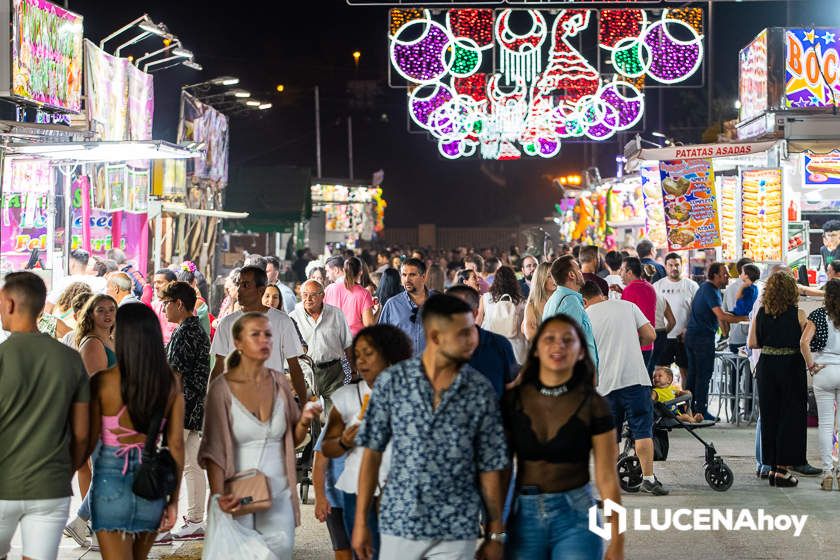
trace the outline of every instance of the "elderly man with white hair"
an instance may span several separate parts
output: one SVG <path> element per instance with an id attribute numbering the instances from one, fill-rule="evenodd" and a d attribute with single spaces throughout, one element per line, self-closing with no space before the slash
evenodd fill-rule
<path id="1" fill-rule="evenodd" d="M 127 273 L 121 272 L 113 272 L 108 275 L 107 280 L 106 293 L 115 299 L 119 306 L 130 303 L 142 303 L 139 299 L 134 296 L 133 291 L 133 281 Z"/>
<path id="2" fill-rule="evenodd" d="M 324 303 L 324 287 L 316 280 L 307 280 L 301 287 L 301 302 L 297 304 L 290 316 L 297 325 L 308 349 L 307 353 L 315 363 L 314 377 L 318 393 L 324 397 L 328 404 L 330 395 L 344 384 L 344 372 L 341 361 L 345 356 L 352 365 L 352 336 L 344 314 L 339 308 Z"/>

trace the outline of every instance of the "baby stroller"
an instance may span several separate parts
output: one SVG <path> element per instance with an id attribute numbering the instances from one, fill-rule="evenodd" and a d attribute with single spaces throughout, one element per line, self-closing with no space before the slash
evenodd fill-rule
<path id="1" fill-rule="evenodd" d="M 708 443 L 695 433 L 696 430 L 714 425 L 713 420 L 696 423 L 686 423 L 679 420 L 673 410 L 676 405 L 690 402 L 692 395 L 686 394 L 670 401 L 662 402 L 654 402 L 654 424 L 653 429 L 654 461 L 663 461 L 667 459 L 669 447 L 669 432 L 675 428 L 683 428 L 705 447 L 705 481 L 715 491 L 724 492 L 732 486 L 734 479 L 733 471 L 717 453 L 712 443 Z M 620 487 L 627 492 L 637 492 L 642 480 L 642 470 L 639 458 L 635 455 L 634 442 L 630 437 L 629 428 L 625 425 L 622 431 L 624 445 L 617 464 Z"/>
<path id="2" fill-rule="evenodd" d="M 316 421 L 311 424 L 309 432 L 304 440 L 296 449 L 296 470 L 301 503 L 307 503 L 310 488 L 312 484 L 312 470 L 314 455 L 314 448 L 322 429 L 322 423 Z M 308 390 L 312 395 L 320 396 L 314 376 L 315 365 L 313 359 L 304 354 L 298 357 L 300 362 L 309 367 L 302 367 Z"/>

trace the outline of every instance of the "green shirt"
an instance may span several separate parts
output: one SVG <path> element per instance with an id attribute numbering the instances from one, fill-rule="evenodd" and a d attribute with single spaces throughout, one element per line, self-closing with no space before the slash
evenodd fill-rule
<path id="1" fill-rule="evenodd" d="M 13 333 L 0 346 L 0 500 L 30 500 L 62 498 L 72 496 L 71 483 L 73 468 L 70 449 L 71 429 L 69 420 L 73 403 L 89 403 L 90 395 L 88 379 L 81 357 L 77 352 L 47 335 L 39 333 Z"/>

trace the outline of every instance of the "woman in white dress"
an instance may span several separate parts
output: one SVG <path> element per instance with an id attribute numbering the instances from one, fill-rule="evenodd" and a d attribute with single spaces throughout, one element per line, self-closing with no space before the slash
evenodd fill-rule
<path id="1" fill-rule="evenodd" d="M 523 323 L 525 315 L 526 300 L 521 293 L 518 280 L 513 269 L 507 266 L 501 266 L 496 272 L 490 291 L 482 296 L 477 322 L 484 329 L 506 337 L 512 344 L 515 360 L 520 364 L 524 364 L 527 354 L 527 341 L 521 327 Z"/>
<path id="2" fill-rule="evenodd" d="M 301 519 L 296 489 L 295 446 L 304 440 L 310 425 L 322 411 L 318 403 L 307 403 L 302 412 L 293 397 L 291 387 L 284 374 L 264 367 L 272 349 L 272 332 L 268 319 L 262 313 L 245 313 L 233 324 L 232 331 L 236 349 L 226 360 L 227 372 L 210 383 L 205 410 L 205 424 L 198 462 L 207 470 L 211 493 L 220 495 L 219 506 L 223 511 L 235 514 L 240 505 L 240 497 L 225 492 L 225 482 L 244 471 L 256 468 L 268 478 L 271 495 L 271 509 L 236 517 L 239 523 L 260 533 L 266 544 L 280 560 L 291 560 L 294 547 L 294 532 Z M 212 539 L 212 525 L 208 530 L 207 538 Z"/>
<path id="3" fill-rule="evenodd" d="M 359 472 L 364 448 L 355 448 L 355 438 L 361 424 L 373 386 L 379 374 L 387 367 L 412 357 L 412 344 L 403 331 L 391 325 L 381 324 L 364 328 L 356 336 L 353 343 L 356 370 L 361 378 L 339 389 L 332 394 L 333 407 L 330 414 L 321 450 L 327 458 L 337 458 L 346 455 L 344 468 L 335 485 L 343 494 L 343 513 L 346 535 L 351 540 L 355 517 Z M 369 514 L 368 526 L 371 530 L 375 560 L 379 549 L 378 519 L 373 508 Z M 384 487 L 389 469 L 391 448 L 389 444 L 384 453 L 379 472 L 380 488 Z"/>

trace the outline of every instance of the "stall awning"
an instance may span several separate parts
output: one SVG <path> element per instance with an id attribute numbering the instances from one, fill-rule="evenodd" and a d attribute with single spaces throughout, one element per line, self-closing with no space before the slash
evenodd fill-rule
<path id="1" fill-rule="evenodd" d="M 113 162 L 137 160 L 178 159 L 194 158 L 201 155 L 202 151 L 197 146 L 190 148 L 164 141 L 148 140 L 150 141 L 113 141 L 91 142 L 69 142 L 17 143 L 9 144 L 3 147 L 8 155 L 60 161 L 91 162 Z"/>
<path id="2" fill-rule="evenodd" d="M 252 166 L 235 168 L 231 173 L 229 183 L 226 189 L 224 206 L 227 211 L 248 211 L 249 217 L 242 219 L 226 219 L 223 224 L 226 231 L 253 232 L 290 232 L 293 224 L 309 219 L 311 215 L 311 173 L 309 169 L 300 167 L 278 165 L 276 166 Z"/>
<path id="3" fill-rule="evenodd" d="M 657 161 L 663 161 L 687 159 L 696 159 L 745 156 L 765 152 L 772 148 L 778 141 L 774 140 L 771 141 L 740 143 L 726 143 L 677 146 L 649 149 L 642 149 L 633 157 L 638 160 Z"/>

